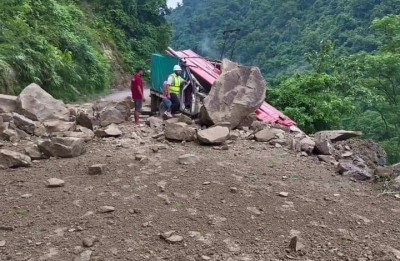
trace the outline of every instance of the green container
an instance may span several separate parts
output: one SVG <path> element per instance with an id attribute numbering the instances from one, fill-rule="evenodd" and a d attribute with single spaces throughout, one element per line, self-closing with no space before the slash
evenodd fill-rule
<path id="1" fill-rule="evenodd" d="M 151 57 L 151 90 L 157 92 L 161 94 L 163 93 L 163 83 L 167 80 L 169 75 L 173 73 L 173 67 L 178 64 L 179 64 L 179 59 L 176 57 L 174 57 L 166 55 L 157 54 L 153 54 Z"/>

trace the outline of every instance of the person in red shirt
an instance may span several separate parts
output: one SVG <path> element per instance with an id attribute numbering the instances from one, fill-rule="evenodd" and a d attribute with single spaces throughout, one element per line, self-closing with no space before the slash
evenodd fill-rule
<path id="1" fill-rule="evenodd" d="M 133 76 L 131 80 L 131 87 L 132 97 L 134 101 L 135 106 L 134 119 L 135 123 L 137 126 L 141 126 L 139 121 L 142 108 L 143 102 L 145 102 L 144 91 L 144 86 L 142 78 L 143 72 L 144 74 L 144 69 L 140 67 L 136 69 L 136 73 Z"/>

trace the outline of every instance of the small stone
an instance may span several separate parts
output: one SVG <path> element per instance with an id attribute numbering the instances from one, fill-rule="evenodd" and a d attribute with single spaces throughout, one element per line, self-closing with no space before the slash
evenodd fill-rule
<path id="1" fill-rule="evenodd" d="M 47 180 L 47 187 L 52 188 L 60 187 L 64 187 L 65 185 L 65 181 L 60 179 L 55 178 L 51 178 Z"/>
<path id="2" fill-rule="evenodd" d="M 203 256 L 205 255 L 201 256 L 202 260 L 211 260 L 211 257 L 207 256 Z"/>
<path id="3" fill-rule="evenodd" d="M 0 231 L 13 231 L 14 229 L 14 227 L 12 226 L 0 226 Z"/>
<path id="4" fill-rule="evenodd" d="M 5 247 L 6 245 L 6 241 L 4 240 L 0 240 L 0 247 Z"/>
<path id="5" fill-rule="evenodd" d="M 115 208 L 111 206 L 104 206 L 100 207 L 98 212 L 101 213 L 110 213 L 115 211 Z"/>
<path id="6" fill-rule="evenodd" d="M 91 165 L 93 166 L 89 167 L 88 172 L 89 175 L 100 175 L 104 174 L 106 164 L 97 164 L 95 165 Z"/>
<path id="7" fill-rule="evenodd" d="M 91 259 L 92 253 L 94 253 L 90 250 L 86 250 L 83 252 L 78 256 L 73 260 L 75 261 L 90 261 Z"/>
<path id="8" fill-rule="evenodd" d="M 178 159 L 179 163 L 182 165 L 188 165 L 195 164 L 201 160 L 195 155 L 191 154 L 186 154 L 181 156 Z"/>
<path id="9" fill-rule="evenodd" d="M 290 249 L 291 250 L 295 252 L 301 251 L 306 246 L 299 241 L 301 241 L 298 236 L 294 236 L 291 240 L 289 247 Z"/>
<path id="10" fill-rule="evenodd" d="M 32 197 L 32 194 L 25 194 L 21 195 L 21 198 L 28 198 Z"/>
<path id="11" fill-rule="evenodd" d="M 237 193 L 238 192 L 238 188 L 234 187 L 231 187 L 230 190 L 231 193 Z"/>
<path id="12" fill-rule="evenodd" d="M 348 158 L 352 156 L 353 156 L 353 152 L 349 151 L 346 152 L 341 155 L 342 158 Z"/>
<path id="13" fill-rule="evenodd" d="M 90 237 L 88 238 L 84 238 L 82 241 L 83 246 L 86 247 L 92 247 L 95 243 L 96 241 L 97 243 L 97 238 L 95 237 Z"/>
<path id="14" fill-rule="evenodd" d="M 288 197 L 289 195 L 289 193 L 287 192 L 280 192 L 278 195 L 281 197 Z"/>
<path id="15" fill-rule="evenodd" d="M 210 185 L 212 183 L 208 181 L 205 182 L 203 182 L 203 185 Z"/>
<path id="16" fill-rule="evenodd" d="M 178 235 L 174 235 L 168 238 L 166 238 L 166 241 L 172 243 L 178 243 L 183 241 L 183 237 Z"/>

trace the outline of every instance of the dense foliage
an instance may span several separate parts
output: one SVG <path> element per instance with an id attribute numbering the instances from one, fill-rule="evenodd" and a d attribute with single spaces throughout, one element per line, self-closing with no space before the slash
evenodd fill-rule
<path id="1" fill-rule="evenodd" d="M 0 93 L 16 94 L 29 83 L 36 82 L 56 97 L 66 100 L 75 100 L 80 97 L 100 92 L 108 88 L 112 82 L 128 71 L 132 70 L 134 66 L 143 65 L 152 52 L 164 50 L 168 44 L 170 35 L 170 28 L 165 19 L 166 9 L 166 0 L 138 0 L 134 1 L 118 0 L 109 1 L 103 0 L 92 0 L 82 1 L 74 0 L 0 0 Z"/>
<path id="2" fill-rule="evenodd" d="M 350 54 L 362 51 L 372 51 L 376 49 L 379 43 L 371 33 L 370 24 L 374 18 L 380 18 L 391 13 L 400 13 L 400 0 L 287 0 L 283 1 L 267 0 L 250 1 L 246 0 L 209 0 L 205 1 L 191 0 L 183 0 L 183 5 L 174 10 L 169 18 L 173 24 L 174 32 L 172 46 L 178 49 L 183 48 L 191 48 L 203 55 L 218 58 L 222 50 L 224 30 L 237 28 L 241 29 L 235 47 L 231 45 L 235 36 L 233 34 L 227 44 L 226 57 L 230 57 L 233 47 L 234 51 L 233 59 L 245 64 L 253 64 L 258 65 L 271 83 L 275 82 L 279 75 L 302 71 L 309 67 L 303 58 L 304 54 L 318 49 L 321 41 L 331 39 L 336 47 L 336 51 L 341 54 Z"/>

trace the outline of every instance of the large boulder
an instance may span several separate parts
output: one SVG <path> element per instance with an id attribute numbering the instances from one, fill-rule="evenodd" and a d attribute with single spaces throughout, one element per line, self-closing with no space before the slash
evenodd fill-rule
<path id="1" fill-rule="evenodd" d="M 201 121 L 207 126 L 216 125 L 221 122 L 231 122 L 231 129 L 235 128 L 249 115 L 259 108 L 265 99 L 266 83 L 258 67 L 249 67 L 241 66 L 224 59 L 222 67 L 222 73 L 213 85 L 209 94 L 204 100 L 204 105 L 201 110 L 200 117 Z"/>
<path id="2" fill-rule="evenodd" d="M 70 121 L 70 112 L 63 102 L 54 98 L 48 93 L 42 89 L 39 85 L 33 83 L 28 86 L 22 91 L 17 100 L 18 112 L 23 115 L 32 120 L 37 121 L 43 121 L 51 119 L 57 119 L 65 121 Z"/>
<path id="3" fill-rule="evenodd" d="M 32 145 L 24 148 L 25 154 L 29 156 L 32 160 L 39 160 L 48 158 L 48 156 L 47 156 L 42 153 L 37 145 Z"/>
<path id="4" fill-rule="evenodd" d="M 299 141 L 299 146 L 300 150 L 309 153 L 307 154 L 311 154 L 313 151 L 316 145 L 315 141 L 309 137 L 307 136 L 305 137 Z"/>
<path id="5" fill-rule="evenodd" d="M 65 132 L 70 131 L 74 131 L 76 127 L 76 123 L 74 122 L 67 122 L 59 120 L 47 120 L 43 122 L 43 125 L 48 133 Z"/>
<path id="6" fill-rule="evenodd" d="M 229 128 L 220 126 L 216 126 L 206 129 L 202 130 L 197 133 L 197 137 L 200 143 L 208 145 L 216 145 L 221 144 L 225 142 L 229 136 L 230 132 Z"/>
<path id="7" fill-rule="evenodd" d="M 86 151 L 85 147 L 85 143 L 83 139 L 70 137 L 58 137 L 54 138 L 45 140 L 41 140 L 38 142 L 38 146 L 41 152 L 45 155 L 51 157 L 69 158 L 76 157 L 82 155 Z"/>
<path id="8" fill-rule="evenodd" d="M 27 167 L 31 166 L 31 159 L 30 157 L 20 153 L 8 150 L 0 150 L 0 165 L 1 165 L 8 168 Z"/>
<path id="9" fill-rule="evenodd" d="M 13 121 L 15 125 L 18 129 L 22 130 L 29 134 L 34 134 L 36 127 L 36 126 L 35 122 L 28 118 L 22 115 L 15 113 L 13 113 Z"/>
<path id="10" fill-rule="evenodd" d="M 181 141 L 194 141 L 196 138 L 196 129 L 182 122 L 176 122 L 170 120 L 166 122 L 165 129 L 164 134 L 165 132 L 165 137 L 170 140 Z"/>
<path id="11" fill-rule="evenodd" d="M 0 94 L 0 113 L 8 113 L 15 112 L 17 109 L 17 97 L 8 95 Z"/>
<path id="12" fill-rule="evenodd" d="M 332 155 L 333 153 L 334 148 L 333 147 L 329 140 L 323 140 L 325 141 L 320 141 L 316 143 L 315 150 L 318 155 Z"/>
<path id="13" fill-rule="evenodd" d="M 127 97 L 127 98 L 121 101 L 111 101 L 103 99 L 98 100 L 94 103 L 93 108 L 94 111 L 101 117 L 102 113 L 106 111 L 114 109 L 120 112 L 121 116 L 118 116 L 124 120 L 122 121 L 127 121 L 129 120 L 131 115 L 132 101 L 130 97 Z M 117 124 L 119 124 L 116 122 L 112 122 Z"/>
<path id="14" fill-rule="evenodd" d="M 77 124 L 91 130 L 93 130 L 93 116 L 92 116 L 87 112 L 81 111 L 77 113 L 76 120 Z"/>
<path id="15" fill-rule="evenodd" d="M 341 141 L 345 140 L 362 136 L 361 132 L 354 131 L 338 130 L 333 130 L 331 131 L 323 131 L 315 133 L 315 139 L 319 142 L 327 141 L 334 142 Z"/>
<path id="16" fill-rule="evenodd" d="M 123 115 L 119 110 L 112 106 L 111 106 L 103 109 L 100 113 L 100 125 L 103 127 L 105 127 L 111 124 L 119 124 L 125 121 L 125 119 Z"/>

